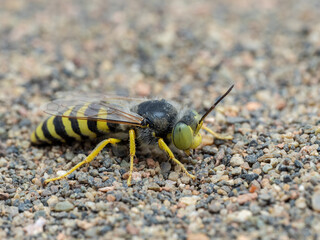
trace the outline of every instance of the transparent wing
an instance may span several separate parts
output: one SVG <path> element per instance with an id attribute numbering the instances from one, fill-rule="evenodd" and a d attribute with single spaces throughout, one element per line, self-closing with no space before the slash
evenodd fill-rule
<path id="1" fill-rule="evenodd" d="M 100 121 L 141 126 L 142 122 L 144 118 L 130 109 L 136 105 L 147 100 L 140 98 L 130 98 L 119 96 L 114 96 L 86 93 L 65 92 L 58 94 L 59 98 L 42 106 L 42 110 L 49 114 L 57 116 L 87 120 Z"/>

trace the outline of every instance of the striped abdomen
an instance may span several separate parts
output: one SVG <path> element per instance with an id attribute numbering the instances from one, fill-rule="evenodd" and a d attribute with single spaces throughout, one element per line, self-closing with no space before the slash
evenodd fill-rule
<path id="1" fill-rule="evenodd" d="M 80 141 L 86 139 L 93 139 L 110 131 L 110 125 L 105 121 L 82 120 L 80 119 L 64 117 L 56 116 L 51 116 L 43 122 L 39 124 L 35 131 L 31 135 L 31 142 L 36 144 L 41 143 L 68 142 L 74 141 L 75 140 Z M 107 113 L 105 109 L 90 108 L 90 104 L 85 104 L 81 106 L 76 106 L 69 109 L 64 112 L 63 116 L 72 116 L 79 117 L 90 116 L 98 114 L 103 118 L 107 118 Z"/>

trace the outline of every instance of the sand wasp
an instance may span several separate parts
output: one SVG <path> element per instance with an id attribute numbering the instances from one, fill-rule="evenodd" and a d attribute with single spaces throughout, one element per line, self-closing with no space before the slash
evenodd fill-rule
<path id="1" fill-rule="evenodd" d="M 67 176 L 84 164 L 91 162 L 106 145 L 111 144 L 116 144 L 123 141 L 129 142 L 130 162 L 129 176 L 127 182 L 128 186 L 131 185 L 134 158 L 136 153 L 136 142 L 143 147 L 147 145 L 156 145 L 166 153 L 172 161 L 179 165 L 186 175 L 195 180 L 195 176 L 189 173 L 182 163 L 176 159 L 171 149 L 173 148 L 185 151 L 188 155 L 191 150 L 197 148 L 202 141 L 200 129 L 203 129 L 214 135 L 214 137 L 222 139 L 232 139 L 232 137 L 219 135 L 203 125 L 204 120 L 208 115 L 216 106 L 232 89 L 234 85 L 233 84 L 210 108 L 203 116 L 199 115 L 196 111 L 185 109 L 178 112 L 178 107 L 174 104 L 165 100 L 151 100 L 113 96 L 102 96 L 97 94 L 82 96 L 77 95 L 55 100 L 45 105 L 43 110 L 52 115 L 40 124 L 31 135 L 31 141 L 36 144 L 45 143 L 51 144 L 58 142 L 66 143 L 76 140 L 94 139 L 100 136 L 105 136 L 105 140 L 101 141 L 85 159 L 61 176 L 45 180 L 45 183 L 61 179 Z"/>

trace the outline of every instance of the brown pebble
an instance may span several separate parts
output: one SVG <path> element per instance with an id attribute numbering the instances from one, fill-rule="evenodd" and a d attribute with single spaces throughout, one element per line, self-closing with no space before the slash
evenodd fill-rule
<path id="1" fill-rule="evenodd" d="M 253 169 L 252 172 L 257 174 L 260 175 L 262 171 L 260 168 L 256 168 L 258 169 Z"/>
<path id="2" fill-rule="evenodd" d="M 150 172 L 142 172 L 141 177 L 145 178 L 149 178 L 151 174 Z M 140 179 L 141 179 L 141 178 L 140 177 Z"/>
<path id="3" fill-rule="evenodd" d="M 64 240 L 68 239 L 66 235 L 64 233 L 60 232 L 57 236 L 57 240 Z"/>
<path id="4" fill-rule="evenodd" d="M 252 193 L 256 192 L 258 190 L 257 186 L 253 185 L 251 185 L 249 189 L 249 192 Z"/>
<path id="5" fill-rule="evenodd" d="M 256 199 L 257 199 L 258 195 L 255 191 L 254 193 L 249 193 L 241 195 L 238 196 L 237 201 L 239 204 L 243 204 L 247 202 L 252 201 Z"/>
<path id="6" fill-rule="evenodd" d="M 37 178 L 34 178 L 30 181 L 32 181 L 32 183 L 38 186 L 42 186 L 41 180 Z"/>
<path id="7" fill-rule="evenodd" d="M 131 235 L 138 235 L 139 233 L 139 229 L 133 225 L 129 223 L 126 227 L 127 232 Z"/>
<path id="8" fill-rule="evenodd" d="M 224 181 L 222 180 L 227 181 L 229 180 L 229 176 L 227 175 L 223 175 L 220 177 L 220 181 Z"/>
<path id="9" fill-rule="evenodd" d="M 9 194 L 7 193 L 0 193 L 0 200 L 7 200 L 9 198 Z"/>
<path id="10" fill-rule="evenodd" d="M 171 191 L 171 188 L 166 186 L 165 186 L 160 189 L 166 191 Z"/>
<path id="11" fill-rule="evenodd" d="M 241 166 L 243 169 L 248 170 L 250 169 L 250 167 L 248 163 L 249 162 L 244 162 Z"/>
<path id="12" fill-rule="evenodd" d="M 290 198 L 293 199 L 297 199 L 299 197 L 299 193 L 296 191 L 292 191 L 290 194 Z"/>
<path id="13" fill-rule="evenodd" d="M 252 238 L 248 236 L 240 235 L 237 237 L 237 240 L 251 240 Z"/>
<path id="14" fill-rule="evenodd" d="M 116 199 L 117 198 L 113 195 L 109 194 L 108 196 L 107 194 L 106 200 L 109 202 L 114 202 Z"/>
<path id="15" fill-rule="evenodd" d="M 142 174 L 139 172 L 133 172 L 132 175 L 132 180 L 136 181 L 140 181 L 142 177 Z M 144 177 L 148 177 L 150 174 L 151 173 L 146 173 L 148 174 Z"/>
<path id="16" fill-rule="evenodd" d="M 109 176 L 102 176 L 102 180 L 103 182 L 108 180 L 109 178 Z"/>
<path id="17" fill-rule="evenodd" d="M 199 195 L 201 193 L 199 191 L 195 190 L 193 190 L 192 193 L 192 195 Z"/>
<path id="18" fill-rule="evenodd" d="M 88 222 L 84 220 L 76 220 L 76 223 L 78 227 L 84 230 L 86 230 L 91 228 L 96 224 Z"/>
<path id="19" fill-rule="evenodd" d="M 162 191 L 161 190 L 160 186 L 156 183 L 155 182 L 151 182 L 148 187 L 148 190 L 158 191 Z"/>
<path id="20" fill-rule="evenodd" d="M 115 188 L 115 186 L 111 186 L 109 187 L 99 188 L 98 190 L 102 192 L 106 192 L 113 191 Z"/>
<path id="21" fill-rule="evenodd" d="M 123 179 L 127 180 L 129 177 L 129 172 L 127 172 L 123 174 L 122 177 Z"/>
<path id="22" fill-rule="evenodd" d="M 245 106 L 248 111 L 255 111 L 261 108 L 262 106 L 262 104 L 258 102 L 248 102 Z"/>
<path id="23" fill-rule="evenodd" d="M 283 148 L 285 144 L 283 143 L 281 143 L 277 145 L 278 148 L 283 149 Z"/>
<path id="24" fill-rule="evenodd" d="M 137 95 L 144 96 L 149 96 L 151 92 L 151 85 L 147 83 L 140 81 L 142 82 L 138 82 L 135 87 L 135 91 Z"/>
<path id="25" fill-rule="evenodd" d="M 148 158 L 147 160 L 147 164 L 149 168 L 155 168 L 156 167 L 156 163 L 152 158 Z"/>
<path id="26" fill-rule="evenodd" d="M 283 99 L 281 99 L 277 101 L 276 109 L 281 110 L 283 110 L 286 106 L 286 101 Z"/>
<path id="27" fill-rule="evenodd" d="M 220 189 L 217 190 L 217 193 L 220 195 L 227 196 L 228 195 L 227 192 L 220 188 Z"/>
<path id="28" fill-rule="evenodd" d="M 269 188 L 271 186 L 270 183 L 269 179 L 265 178 L 261 180 L 261 184 L 262 188 Z"/>
<path id="29" fill-rule="evenodd" d="M 285 191 L 289 191 L 290 189 L 290 185 L 288 184 L 284 184 L 283 187 L 284 192 Z"/>

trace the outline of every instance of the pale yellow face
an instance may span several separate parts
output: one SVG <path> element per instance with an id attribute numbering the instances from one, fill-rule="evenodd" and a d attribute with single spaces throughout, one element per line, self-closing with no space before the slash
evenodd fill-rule
<path id="1" fill-rule="evenodd" d="M 199 132 L 194 136 L 192 146 L 191 144 L 191 149 L 195 149 L 196 148 L 200 145 L 202 141 L 202 137 L 200 133 Z"/>
<path id="2" fill-rule="evenodd" d="M 185 113 L 185 114 L 180 120 L 174 127 L 172 133 L 172 139 L 174 144 L 177 148 L 186 152 L 189 152 L 190 149 L 195 149 L 201 144 L 202 140 L 201 134 L 199 132 L 202 126 L 204 120 L 208 115 L 225 96 L 227 96 L 234 86 L 233 84 L 222 96 L 218 98 L 218 99 L 202 117 L 196 112 L 192 110 Z"/>
<path id="3" fill-rule="evenodd" d="M 199 131 L 203 123 L 199 123 L 200 116 L 196 113 L 192 122 L 190 125 L 186 125 L 188 124 L 182 122 L 178 122 L 175 126 L 172 133 L 172 139 L 174 144 L 178 149 L 183 150 L 195 149 L 196 148 L 200 145 L 202 141 L 202 137 Z"/>

